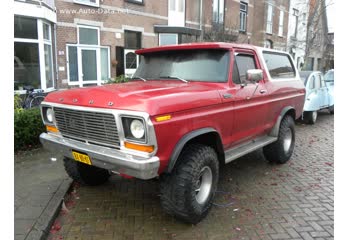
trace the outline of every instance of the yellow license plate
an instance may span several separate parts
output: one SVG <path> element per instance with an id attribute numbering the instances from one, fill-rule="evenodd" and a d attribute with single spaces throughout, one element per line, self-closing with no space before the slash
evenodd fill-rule
<path id="1" fill-rule="evenodd" d="M 72 152 L 74 160 L 90 165 L 92 165 L 91 161 L 88 155 L 80 153 L 73 151 Z"/>

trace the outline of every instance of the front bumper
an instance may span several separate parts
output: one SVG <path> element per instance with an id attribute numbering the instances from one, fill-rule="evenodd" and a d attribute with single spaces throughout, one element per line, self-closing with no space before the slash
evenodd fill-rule
<path id="1" fill-rule="evenodd" d="M 87 154 L 90 158 L 92 163 L 94 166 L 124 174 L 141 179 L 150 179 L 158 176 L 159 162 L 159 158 L 155 156 L 148 158 L 137 156 L 122 152 L 118 150 L 97 146 L 74 140 L 65 138 L 53 134 L 43 133 L 40 136 L 40 140 L 45 149 L 47 149 L 61 156 L 69 158 L 73 158 L 72 151 L 73 150 Z"/>

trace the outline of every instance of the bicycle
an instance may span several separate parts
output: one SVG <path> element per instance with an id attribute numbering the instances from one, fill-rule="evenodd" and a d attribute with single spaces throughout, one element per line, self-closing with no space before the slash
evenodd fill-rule
<path id="1" fill-rule="evenodd" d="M 24 86 L 24 88 L 22 89 L 26 90 L 26 93 L 23 101 L 22 102 L 22 108 L 24 109 L 28 109 L 32 108 L 39 107 L 41 103 L 44 99 L 46 95 L 45 94 L 43 90 L 34 90 L 34 87 L 30 86 Z"/>

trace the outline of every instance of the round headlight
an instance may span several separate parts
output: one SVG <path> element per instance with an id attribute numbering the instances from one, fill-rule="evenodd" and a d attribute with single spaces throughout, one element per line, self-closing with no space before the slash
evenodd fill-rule
<path id="1" fill-rule="evenodd" d="M 54 113 L 52 109 L 53 108 L 48 108 L 46 111 L 46 118 L 51 124 L 53 121 L 53 117 Z"/>
<path id="2" fill-rule="evenodd" d="M 140 139 L 144 136 L 145 132 L 145 128 L 143 122 L 139 120 L 133 120 L 130 125 L 130 130 L 132 134 L 135 138 Z"/>

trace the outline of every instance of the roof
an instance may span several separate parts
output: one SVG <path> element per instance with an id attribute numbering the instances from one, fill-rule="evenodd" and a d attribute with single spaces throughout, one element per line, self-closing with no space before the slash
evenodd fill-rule
<path id="1" fill-rule="evenodd" d="M 258 49 L 255 46 L 247 44 L 228 43 L 226 42 L 196 42 L 194 43 L 190 43 L 173 45 L 169 45 L 150 48 L 142 49 L 137 50 L 136 53 L 141 55 L 146 53 L 164 51 L 178 50 L 199 49 L 221 49 L 242 48 L 254 50 Z"/>

